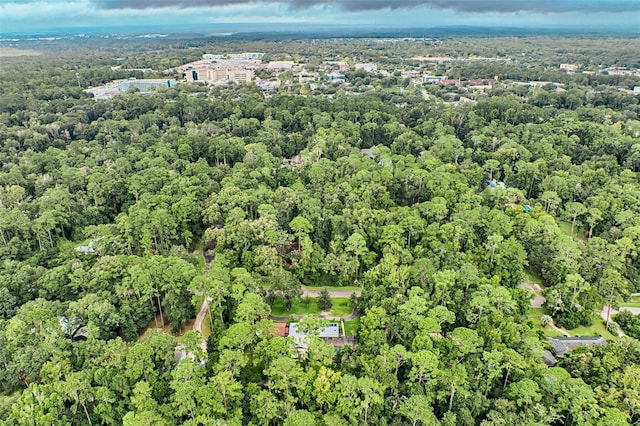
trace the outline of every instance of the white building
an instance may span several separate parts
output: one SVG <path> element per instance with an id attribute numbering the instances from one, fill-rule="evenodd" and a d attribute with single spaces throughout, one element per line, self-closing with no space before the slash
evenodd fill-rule
<path id="1" fill-rule="evenodd" d="M 371 63 L 359 63 L 355 64 L 355 70 L 362 70 L 369 73 L 374 73 L 377 71 L 377 67 L 375 64 Z"/>
<path id="2" fill-rule="evenodd" d="M 170 88 L 175 87 L 178 83 L 176 79 L 143 79 L 129 78 L 131 79 L 117 80 L 113 81 L 105 85 L 92 88 L 85 90 L 85 92 L 93 94 L 95 100 L 100 100 L 109 99 L 132 88 L 137 89 L 142 94 L 147 94 L 158 88 L 165 87 Z"/>
<path id="3" fill-rule="evenodd" d="M 559 69 L 564 71 L 571 72 L 575 72 L 579 69 L 578 65 L 572 64 L 560 64 Z"/>
<path id="4" fill-rule="evenodd" d="M 289 70 L 293 68 L 295 64 L 293 61 L 272 61 L 267 64 L 267 69 L 280 71 Z"/>

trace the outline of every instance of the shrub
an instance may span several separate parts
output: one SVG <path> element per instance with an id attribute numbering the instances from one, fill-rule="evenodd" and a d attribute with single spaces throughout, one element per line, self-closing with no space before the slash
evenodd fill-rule
<path id="1" fill-rule="evenodd" d="M 640 339 L 640 315 L 635 315 L 628 311 L 622 311 L 615 315 L 614 319 L 626 334 L 637 339 Z"/>

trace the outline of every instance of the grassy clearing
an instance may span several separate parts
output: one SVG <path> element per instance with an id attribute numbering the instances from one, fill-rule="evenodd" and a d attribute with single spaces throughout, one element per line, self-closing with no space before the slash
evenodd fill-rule
<path id="1" fill-rule="evenodd" d="M 543 286 L 543 282 L 541 277 L 532 271 L 528 269 L 525 269 L 524 273 L 527 281 L 540 285 L 541 287 Z"/>
<path id="2" fill-rule="evenodd" d="M 345 328 L 345 332 L 347 336 L 355 336 L 359 327 L 360 321 L 359 317 L 355 319 L 347 321 L 344 321 Z"/>
<path id="3" fill-rule="evenodd" d="M 543 315 L 547 314 L 546 309 L 544 308 L 530 308 L 529 311 L 529 317 L 534 316 L 535 316 L 538 318 L 539 318 Z"/>
<path id="4" fill-rule="evenodd" d="M 317 305 L 317 298 L 303 298 L 300 300 L 296 300 L 289 311 L 285 310 L 281 300 L 277 300 L 271 307 L 271 315 L 279 317 L 297 316 L 304 315 L 318 315 L 322 312 Z M 332 298 L 333 305 L 328 315 L 337 316 L 346 316 L 351 313 L 351 309 L 349 306 L 349 298 Z"/>
<path id="5" fill-rule="evenodd" d="M 592 325 L 588 327 L 580 327 L 567 331 L 573 336 L 601 336 L 608 340 L 616 339 L 618 337 L 611 334 L 607 329 L 606 331 L 605 325 L 602 319 L 599 315 L 595 314 Z"/>
<path id="6" fill-rule="evenodd" d="M 298 300 L 294 301 L 294 302 L 289 310 L 285 310 L 282 300 L 276 300 L 271 306 L 271 315 L 280 317 L 284 317 L 296 315 L 314 315 L 320 313 L 316 300 L 309 298 L 308 303 L 302 300 Z"/>
<path id="7" fill-rule="evenodd" d="M 572 222 L 560 219 L 556 219 L 556 222 L 561 231 L 565 234 L 571 236 L 571 223 Z M 573 238 L 583 241 L 587 241 L 586 231 L 582 228 L 576 223 L 573 232 Z"/>
<path id="8" fill-rule="evenodd" d="M 530 308 L 527 318 L 533 325 L 534 330 L 543 332 L 545 336 L 550 337 L 560 337 L 565 335 L 550 326 L 543 327 L 541 323 L 541 319 L 542 315 L 546 314 L 546 310 L 543 308 Z"/>
<path id="9" fill-rule="evenodd" d="M 547 337 L 565 337 L 565 335 L 564 334 L 549 326 L 547 326 L 543 327 L 540 322 L 540 320 L 538 317 L 537 322 L 535 320 L 533 321 L 534 325 L 534 330 L 538 331 L 538 330 L 543 332 L 543 334 Z"/>
<path id="10" fill-rule="evenodd" d="M 333 305 L 330 314 L 334 316 L 338 316 L 343 317 L 347 316 L 351 314 L 352 310 L 349 303 L 351 301 L 347 298 L 332 298 Z"/>
<path id="11" fill-rule="evenodd" d="M 207 313 L 203 321 L 201 334 L 204 340 L 207 341 L 208 337 L 211 335 L 210 316 L 208 312 Z"/>
<path id="12" fill-rule="evenodd" d="M 137 341 L 141 341 L 146 339 L 152 334 L 158 331 L 172 335 L 178 344 L 186 332 L 192 329 L 195 318 L 192 318 L 188 323 L 184 325 L 179 334 L 175 335 L 171 332 L 171 328 L 169 324 L 165 320 L 165 326 L 161 328 L 161 319 L 159 313 L 155 319 L 151 321 L 143 330 L 138 337 Z"/>
<path id="13" fill-rule="evenodd" d="M 319 291 L 325 288 L 329 291 L 350 291 L 352 292 L 357 291 L 361 291 L 362 289 L 361 287 L 357 286 L 302 286 L 303 290 L 314 290 Z"/>
<path id="14" fill-rule="evenodd" d="M 640 296 L 631 296 L 629 300 L 620 304 L 620 306 L 629 307 L 640 307 Z"/>
<path id="15" fill-rule="evenodd" d="M 594 312 L 593 320 L 593 324 L 587 327 L 583 326 L 568 330 L 567 331 L 572 337 L 589 336 L 601 336 L 608 340 L 617 338 L 606 329 L 603 321 L 599 314 Z M 564 335 L 550 326 L 542 327 L 541 322 L 541 316 L 549 313 L 545 308 L 530 308 L 527 319 L 532 322 L 535 330 L 540 330 L 548 337 L 559 337 Z"/>
<path id="16" fill-rule="evenodd" d="M 165 326 L 161 328 L 161 318 L 159 314 L 152 320 L 149 323 L 140 334 L 137 340 L 140 341 L 145 339 L 152 333 L 156 331 L 161 331 L 173 335 L 177 342 L 179 343 L 186 332 L 193 329 L 193 326 L 195 322 L 195 318 L 204 300 L 204 296 L 194 296 L 192 301 L 195 302 L 193 317 L 184 325 L 179 333 L 175 335 L 171 332 L 171 328 L 167 321 L 165 321 Z M 202 328 L 204 337 L 205 325 L 207 326 L 208 332 L 207 337 L 211 332 L 209 326 L 208 317 L 206 317 Z"/>

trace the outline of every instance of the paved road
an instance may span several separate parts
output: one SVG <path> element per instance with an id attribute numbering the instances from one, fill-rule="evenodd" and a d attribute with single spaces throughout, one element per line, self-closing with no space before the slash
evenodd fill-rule
<path id="1" fill-rule="evenodd" d="M 333 298 L 347 298 L 351 297 L 351 294 L 355 292 L 358 297 L 362 294 L 360 290 L 329 290 L 329 295 Z M 319 297 L 320 289 L 311 289 L 303 286 L 302 288 L 303 292 L 303 296 L 308 297 Z"/>
<path id="2" fill-rule="evenodd" d="M 632 307 L 621 307 L 620 310 L 625 310 L 629 311 L 633 314 L 635 315 L 639 315 L 640 313 L 640 308 Z M 603 310 L 601 311 L 601 315 L 602 319 L 606 322 L 607 320 L 608 306 L 604 306 Z M 610 317 L 611 315 L 610 321 L 614 321 L 612 317 L 620 311 L 617 310 L 612 308 L 610 312 Z M 618 331 L 618 335 L 621 337 L 626 335 L 625 334 L 619 327 Z"/>
<path id="3" fill-rule="evenodd" d="M 621 307 L 620 310 L 625 310 L 629 311 L 633 314 L 635 315 L 639 315 L 640 313 L 640 307 Z"/>

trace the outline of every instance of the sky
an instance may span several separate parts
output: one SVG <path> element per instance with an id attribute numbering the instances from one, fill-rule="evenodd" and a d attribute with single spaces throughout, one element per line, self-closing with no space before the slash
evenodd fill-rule
<path id="1" fill-rule="evenodd" d="M 0 33 L 84 29 L 125 26 L 143 26 L 160 30 L 169 26 L 208 25 L 242 23 L 273 24 L 325 24 L 366 26 L 372 28 L 401 27 L 490 26 L 536 28 L 602 30 L 640 32 L 640 0 L 0 0 Z"/>

